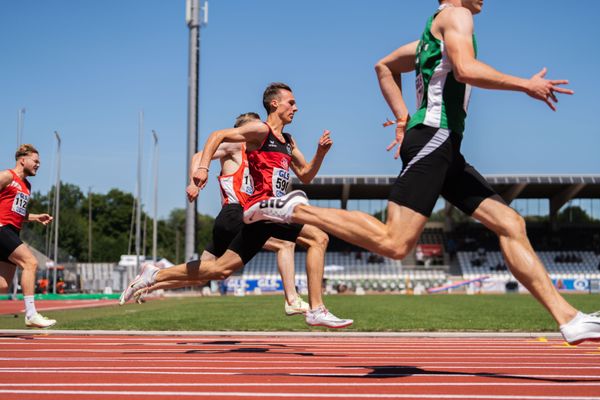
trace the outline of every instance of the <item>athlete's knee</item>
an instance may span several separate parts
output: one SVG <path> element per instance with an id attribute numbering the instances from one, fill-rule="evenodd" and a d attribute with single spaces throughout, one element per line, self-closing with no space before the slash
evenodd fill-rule
<path id="1" fill-rule="evenodd" d="M 0 293 L 4 294 L 8 293 L 9 286 L 7 282 L 6 282 L 2 279 L 0 279 Z"/>
<path id="2" fill-rule="evenodd" d="M 316 233 L 315 238 L 315 245 L 325 250 L 328 246 L 329 242 L 329 238 L 328 234 L 320 230 Z"/>
<path id="3" fill-rule="evenodd" d="M 389 243 L 382 243 L 379 253 L 384 256 L 396 260 L 401 260 L 405 258 L 409 253 L 411 249 L 407 244 L 403 243 L 393 243 L 387 242 Z"/>
<path id="4" fill-rule="evenodd" d="M 38 264 L 37 259 L 34 258 L 36 257 L 32 257 L 24 259 L 20 266 L 24 271 L 30 271 L 34 272 L 37 271 Z"/>
<path id="5" fill-rule="evenodd" d="M 495 232 L 501 236 L 505 236 L 514 238 L 526 235 L 526 224 L 524 218 L 519 214 L 515 211 L 511 209 L 502 219 L 498 230 L 499 231 Z"/>
<path id="6" fill-rule="evenodd" d="M 396 260 L 402 260 L 407 256 L 416 244 L 418 237 L 406 237 L 402 235 L 393 235 L 388 232 L 388 234 L 384 235 L 378 240 L 379 246 L 379 253 L 384 256 Z"/>

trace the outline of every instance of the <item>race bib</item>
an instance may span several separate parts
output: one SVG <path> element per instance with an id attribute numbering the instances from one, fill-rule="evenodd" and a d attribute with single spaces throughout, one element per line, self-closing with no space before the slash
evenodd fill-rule
<path id="1" fill-rule="evenodd" d="M 26 194 L 21 192 L 18 192 L 15 197 L 11 210 L 16 213 L 24 217 L 27 215 L 27 206 L 29 199 L 29 195 Z"/>
<path id="2" fill-rule="evenodd" d="M 289 171 L 282 169 L 278 168 L 274 168 L 272 180 L 273 194 L 275 197 L 279 197 L 284 196 L 287 192 L 288 184 L 289 186 L 290 175 Z"/>
<path id="3" fill-rule="evenodd" d="M 254 188 L 253 179 L 251 175 L 250 176 L 249 168 L 244 168 L 244 169 L 241 187 L 240 190 L 244 193 L 250 195 L 254 194 Z"/>

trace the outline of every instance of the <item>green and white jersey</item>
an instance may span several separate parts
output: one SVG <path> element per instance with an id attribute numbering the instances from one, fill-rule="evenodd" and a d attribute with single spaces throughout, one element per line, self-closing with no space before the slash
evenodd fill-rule
<path id="1" fill-rule="evenodd" d="M 445 6 L 441 6 L 435 14 L 429 18 L 425 29 L 417 47 L 416 62 L 416 76 L 417 112 L 410 118 L 407 130 L 419 124 L 432 127 L 448 129 L 461 134 L 464 130 L 465 121 L 471 90 L 471 86 L 457 81 L 454 76 L 452 63 L 449 58 L 443 41 L 439 40 L 433 36 L 430 30 L 434 19 Z M 475 55 L 477 51 L 475 36 L 473 36 L 473 43 Z"/>

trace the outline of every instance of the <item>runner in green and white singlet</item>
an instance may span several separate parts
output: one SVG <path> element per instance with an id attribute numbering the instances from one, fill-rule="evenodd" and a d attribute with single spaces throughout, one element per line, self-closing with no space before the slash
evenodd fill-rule
<path id="1" fill-rule="evenodd" d="M 449 58 L 443 41 L 435 37 L 431 32 L 431 27 L 435 17 L 448 5 L 441 5 L 436 13 L 430 17 L 418 45 L 415 63 L 417 103 L 418 110 L 412 117 L 408 125 L 407 130 L 419 124 L 432 127 L 445 128 L 458 133 L 463 133 L 471 89 L 471 85 L 457 81 L 454 75 L 452 62 Z M 475 55 L 477 50 L 475 35 L 473 35 L 473 46 Z"/>
<path id="2" fill-rule="evenodd" d="M 395 157 L 402 156 L 403 166 L 390 194 L 385 223 L 363 212 L 321 208 L 305 204 L 292 205 L 285 210 L 271 210 L 267 207 L 261 210 L 261 219 L 284 216 L 294 223 L 311 224 L 346 241 L 387 257 L 402 259 L 413 249 L 440 194 L 458 208 L 479 221 L 498 236 L 501 248 L 512 273 L 550 313 L 559 326 L 563 336 L 568 343 L 578 343 L 585 340 L 600 340 L 600 314 L 583 314 L 570 305 L 554 287 L 544 267 L 528 240 L 523 218 L 504 203 L 475 169 L 465 161 L 460 149 L 471 85 L 487 89 L 519 91 L 545 103 L 554 111 L 557 100 L 556 93 L 573 94 L 572 90 L 561 88 L 568 80 L 545 80 L 546 68 L 528 79 L 507 75 L 476 59 L 473 20 L 473 16 L 481 12 L 484 0 L 440 0 L 441 7 L 429 21 L 422 39 L 402 46 L 378 62 L 375 68 L 382 93 L 396 119 L 395 139 L 388 147 L 389 151 L 396 147 Z M 413 71 L 417 73 L 418 110 L 409 122 L 407 107 L 403 97 L 401 75 Z"/>

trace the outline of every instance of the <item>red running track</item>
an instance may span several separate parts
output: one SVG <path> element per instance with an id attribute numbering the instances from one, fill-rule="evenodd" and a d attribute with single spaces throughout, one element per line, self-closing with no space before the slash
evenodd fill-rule
<path id="1" fill-rule="evenodd" d="M 98 336 L 20 335 L 0 337 L 0 399 L 138 399 L 142 400 L 179 398 L 228 399 L 444 399 L 600 399 L 600 349 L 597 344 L 583 344 L 573 348 L 558 340 L 515 338 L 449 338 L 329 337 L 308 336 L 304 337 L 220 336 Z"/>

